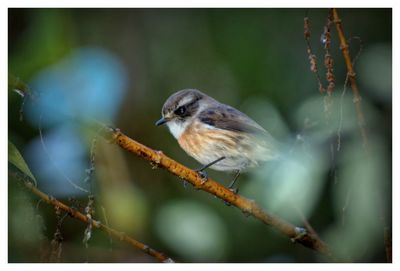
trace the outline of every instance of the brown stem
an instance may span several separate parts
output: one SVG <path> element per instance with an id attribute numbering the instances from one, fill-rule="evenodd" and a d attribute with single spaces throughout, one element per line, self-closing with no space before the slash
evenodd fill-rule
<path id="1" fill-rule="evenodd" d="M 278 217 L 265 211 L 253 201 L 244 197 L 234 193 L 217 182 L 209 178 L 207 181 L 204 181 L 197 172 L 175 161 L 167 156 L 161 151 L 156 151 L 132 139 L 125 135 L 117 129 L 110 129 L 110 135 L 117 144 L 124 149 L 139 156 L 151 162 L 153 166 L 164 168 L 181 179 L 190 182 L 195 188 L 212 194 L 238 208 L 244 213 L 253 216 L 266 224 L 271 226 L 294 241 L 319 252 L 329 257 L 333 256 L 328 246 L 315 235 L 308 232 L 302 232 L 301 229 Z"/>
<path id="2" fill-rule="evenodd" d="M 317 60 L 316 56 L 313 52 L 312 48 L 311 47 L 311 42 L 310 40 L 311 36 L 311 32 L 310 21 L 308 17 L 304 17 L 304 37 L 306 41 L 307 47 L 307 52 L 310 63 L 310 69 L 315 75 L 317 80 L 320 93 L 322 93 L 326 92 L 326 90 L 322 83 L 321 78 L 318 71 Z"/>
<path id="3" fill-rule="evenodd" d="M 49 204 L 54 206 L 68 213 L 72 217 L 81 221 L 88 224 L 91 223 L 92 227 L 99 229 L 108 234 L 119 240 L 124 241 L 136 248 L 139 249 L 162 262 L 174 262 L 173 260 L 162 253 L 153 249 L 146 245 L 136 240 L 124 233 L 116 230 L 105 225 L 100 222 L 90 218 L 84 214 L 74 209 L 41 191 L 30 182 L 24 181 L 25 186 L 33 193 L 39 197 L 44 201 Z M 22 179 L 15 174 L 10 173 L 14 178 Z"/>
<path id="4" fill-rule="evenodd" d="M 301 209 L 297 207 L 297 206 L 293 204 L 294 209 L 296 210 L 299 216 L 308 232 L 309 232 L 319 238 L 318 234 L 317 233 L 313 227 L 311 225 L 308 220 L 305 216 Z"/>
<path id="5" fill-rule="evenodd" d="M 361 135 L 364 148 L 367 149 L 368 147 L 368 140 L 367 133 L 365 127 L 365 120 L 363 112 L 361 106 L 361 98 L 359 90 L 357 84 L 356 79 L 356 75 L 353 69 L 353 64 L 350 56 L 349 49 L 343 29 L 341 21 L 336 8 L 333 8 L 332 11 L 333 16 L 333 20 L 336 25 L 337 32 L 339 37 L 340 45 L 347 69 L 349 79 L 353 94 L 353 101 L 354 101 L 357 114 L 358 123 Z"/>

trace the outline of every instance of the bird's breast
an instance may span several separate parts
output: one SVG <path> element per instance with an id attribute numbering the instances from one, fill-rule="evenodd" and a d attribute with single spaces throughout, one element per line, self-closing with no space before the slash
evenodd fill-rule
<path id="1" fill-rule="evenodd" d="M 203 150 L 205 144 L 203 136 L 202 136 L 204 132 L 202 130 L 198 125 L 192 125 L 194 124 L 187 126 L 185 130 L 182 132 L 178 138 L 178 142 L 181 147 L 191 156 L 200 161 L 203 154 Z"/>
<path id="2" fill-rule="evenodd" d="M 245 136 L 238 136 L 235 132 L 215 128 L 200 122 L 194 122 L 188 126 L 178 139 L 179 144 L 186 152 L 188 154 L 204 165 L 212 162 L 222 157 L 225 157 L 225 159 L 215 164 L 211 168 L 224 171 L 230 171 L 244 168 L 256 162 L 250 158 L 254 150 L 252 142 L 248 140 Z"/>

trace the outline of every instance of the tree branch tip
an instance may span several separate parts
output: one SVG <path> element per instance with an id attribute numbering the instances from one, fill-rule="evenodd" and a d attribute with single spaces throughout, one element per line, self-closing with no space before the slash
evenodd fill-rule
<path id="1" fill-rule="evenodd" d="M 111 144 L 115 144 L 120 133 L 120 131 L 118 128 L 114 128 L 110 126 L 106 125 L 102 125 L 99 129 L 94 132 L 98 135 L 99 135 L 105 139 L 107 143 Z M 98 126 L 101 124 L 97 125 Z"/>
<path id="2" fill-rule="evenodd" d="M 111 136 L 115 143 L 116 140 L 117 142 L 118 136 L 119 138 L 122 134 L 121 130 L 118 128 L 113 127 L 109 126 L 107 126 L 109 132 L 113 133 L 112 134 Z"/>

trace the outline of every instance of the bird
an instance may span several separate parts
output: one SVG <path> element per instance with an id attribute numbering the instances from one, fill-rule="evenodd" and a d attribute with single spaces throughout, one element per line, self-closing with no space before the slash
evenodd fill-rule
<path id="1" fill-rule="evenodd" d="M 190 156 L 204 166 L 196 170 L 204 180 L 208 180 L 207 173 L 203 170 L 210 168 L 219 171 L 234 172 L 235 176 L 228 188 L 236 193 L 239 189 L 233 187 L 240 174 L 265 162 L 279 158 L 278 142 L 272 137 L 270 133 L 263 128 L 248 116 L 234 107 L 222 103 L 202 92 L 196 89 L 183 89 L 174 93 L 167 99 L 162 107 L 161 113 L 162 117 L 154 125 L 159 126 L 165 124 L 168 128 L 170 132 L 177 140 L 181 148 Z"/>

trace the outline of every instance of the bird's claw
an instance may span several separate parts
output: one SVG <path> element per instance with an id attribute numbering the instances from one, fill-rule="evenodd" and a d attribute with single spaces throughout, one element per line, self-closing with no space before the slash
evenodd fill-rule
<path id="1" fill-rule="evenodd" d="M 203 184 L 208 180 L 208 176 L 207 172 L 206 172 L 202 170 L 196 170 L 196 171 L 201 179 L 202 179 L 201 184 Z"/>
<path id="2" fill-rule="evenodd" d="M 229 190 L 235 194 L 238 194 L 239 190 L 238 188 L 231 188 L 230 186 Z"/>

